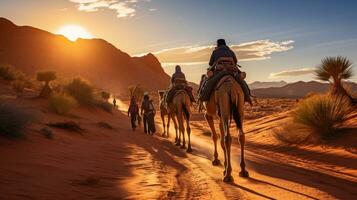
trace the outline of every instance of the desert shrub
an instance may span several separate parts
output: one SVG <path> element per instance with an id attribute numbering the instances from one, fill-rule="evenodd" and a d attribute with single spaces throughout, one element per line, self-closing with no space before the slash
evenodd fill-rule
<path id="1" fill-rule="evenodd" d="M 16 80 L 12 82 L 12 87 L 13 89 L 17 94 L 19 96 L 22 94 L 26 86 L 26 82 L 25 82 L 21 80 Z"/>
<path id="2" fill-rule="evenodd" d="M 344 85 L 344 87 L 347 92 L 352 98 L 357 99 L 357 91 L 353 89 L 352 85 L 346 85 L 348 84 Z"/>
<path id="3" fill-rule="evenodd" d="M 51 71 L 46 71 L 44 72 L 38 72 L 37 75 L 37 80 L 43 82 L 45 82 L 47 84 L 51 81 L 55 80 L 57 78 L 56 73 L 57 72 Z"/>
<path id="4" fill-rule="evenodd" d="M 51 110 L 58 114 L 67 114 L 69 111 L 77 106 L 77 101 L 72 97 L 68 95 L 64 94 L 54 94 L 50 97 L 49 102 L 49 106 Z"/>
<path id="5" fill-rule="evenodd" d="M 298 104 L 296 109 L 292 112 L 292 116 L 295 122 L 302 124 L 312 129 L 323 137 L 328 137 L 334 135 L 338 130 L 342 128 L 344 124 L 352 115 L 356 110 L 350 103 L 348 98 L 342 96 L 326 95 L 315 95 L 302 101 Z"/>
<path id="6" fill-rule="evenodd" d="M 93 92 L 94 89 L 93 88 L 88 82 L 83 80 L 80 78 L 74 78 L 66 87 L 66 91 L 77 100 L 78 103 L 85 106 L 90 106 L 94 105 L 95 102 Z"/>
<path id="7" fill-rule="evenodd" d="M 114 129 L 110 124 L 104 121 L 101 121 L 97 123 L 98 126 L 106 129 Z"/>
<path id="8" fill-rule="evenodd" d="M 0 65 L 0 77 L 1 79 L 11 81 L 16 79 L 16 73 L 13 68 L 7 65 Z"/>
<path id="9" fill-rule="evenodd" d="M 102 91 L 101 93 L 101 97 L 105 100 L 107 101 L 110 97 L 110 93 L 105 91 Z"/>
<path id="10" fill-rule="evenodd" d="M 62 129 L 63 129 L 71 131 L 80 133 L 84 131 L 84 129 L 77 123 L 73 121 L 67 121 L 63 122 L 58 122 L 45 124 L 48 126 Z"/>
<path id="11" fill-rule="evenodd" d="M 37 117 L 36 114 L 33 113 L 21 107 L 10 104 L 0 102 L 0 134 L 1 136 L 10 137 L 18 137 L 23 136 L 23 131 L 27 125 L 34 121 Z"/>
<path id="12" fill-rule="evenodd" d="M 44 136 L 48 139 L 53 139 L 54 138 L 53 133 L 51 129 L 47 127 L 43 127 L 41 130 L 41 132 L 43 135 Z"/>
<path id="13" fill-rule="evenodd" d="M 112 113 L 113 109 L 113 105 L 106 101 L 100 100 L 95 100 L 94 102 L 94 106 L 95 106 L 109 113 Z"/>
<path id="14" fill-rule="evenodd" d="M 52 71 L 46 71 L 44 72 L 38 72 L 37 75 L 37 81 L 44 82 L 45 84 L 40 94 L 40 97 L 47 98 L 51 95 L 52 91 L 50 87 L 49 83 L 57 78 L 56 76 L 56 72 Z"/>

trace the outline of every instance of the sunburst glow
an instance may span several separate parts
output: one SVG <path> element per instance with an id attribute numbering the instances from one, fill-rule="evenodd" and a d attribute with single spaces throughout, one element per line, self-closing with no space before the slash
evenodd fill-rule
<path id="1" fill-rule="evenodd" d="M 58 29 L 57 34 L 63 35 L 64 36 L 70 40 L 72 41 L 76 41 L 79 38 L 88 39 L 92 38 L 92 35 L 84 28 L 80 26 L 76 25 L 67 25 Z"/>

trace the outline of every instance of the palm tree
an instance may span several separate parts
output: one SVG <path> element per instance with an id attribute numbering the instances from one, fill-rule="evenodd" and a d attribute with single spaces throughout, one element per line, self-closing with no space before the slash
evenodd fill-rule
<path id="1" fill-rule="evenodd" d="M 345 89 L 342 84 L 342 81 L 350 78 L 353 76 L 352 67 L 352 62 L 345 57 L 339 56 L 335 57 L 328 57 L 323 59 L 321 63 L 318 67 L 315 72 L 316 78 L 323 81 L 329 81 L 332 85 L 332 93 L 336 95 L 341 95 L 348 96 L 351 101 L 353 101 L 353 98 L 349 95 Z"/>

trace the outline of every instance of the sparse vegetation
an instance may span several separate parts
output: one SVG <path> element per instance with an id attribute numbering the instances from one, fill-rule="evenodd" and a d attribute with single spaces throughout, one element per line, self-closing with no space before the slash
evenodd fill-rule
<path id="1" fill-rule="evenodd" d="M 106 101 L 100 100 L 96 100 L 94 103 L 95 106 L 109 113 L 112 113 L 113 109 L 113 105 Z"/>
<path id="2" fill-rule="evenodd" d="M 339 129 L 343 128 L 345 123 L 352 115 L 356 111 L 354 107 L 352 107 L 349 101 L 346 97 L 341 96 L 325 95 L 315 95 L 302 101 L 298 104 L 296 109 L 292 112 L 292 116 L 295 122 L 302 124 L 311 129 L 325 138 L 335 135 Z"/>
<path id="3" fill-rule="evenodd" d="M 16 73 L 13 68 L 8 65 L 0 65 L 0 78 L 4 80 L 11 81 L 16 79 Z"/>
<path id="4" fill-rule="evenodd" d="M 68 95 L 64 94 L 54 94 L 50 97 L 49 102 L 49 106 L 51 110 L 58 114 L 66 114 L 71 110 L 77 106 L 77 101 L 72 97 Z"/>
<path id="5" fill-rule="evenodd" d="M 342 82 L 343 80 L 347 80 L 353 76 L 352 67 L 352 62 L 345 57 L 338 56 L 336 57 L 328 57 L 322 60 L 322 62 L 315 72 L 317 79 L 324 81 L 329 81 L 332 85 L 332 94 L 337 95 L 341 95 L 349 97 L 351 101 L 353 100 L 351 96 L 347 93 L 346 89 L 343 87 Z"/>
<path id="6" fill-rule="evenodd" d="M 53 137 L 53 133 L 51 129 L 47 127 L 43 127 L 41 130 L 41 133 L 48 139 L 53 139 L 54 135 Z"/>
<path id="7" fill-rule="evenodd" d="M 112 129 L 110 130 L 114 129 L 110 124 L 104 121 L 101 121 L 97 123 L 98 126 L 106 129 Z"/>
<path id="8" fill-rule="evenodd" d="M 80 78 L 75 78 L 66 86 L 66 90 L 68 93 L 69 94 L 75 98 L 80 105 L 89 106 L 93 106 L 95 102 L 93 92 L 94 90 L 92 86 L 86 81 L 85 81 Z"/>
<path id="9" fill-rule="evenodd" d="M 26 84 L 24 81 L 20 80 L 16 80 L 12 82 L 12 87 L 15 92 L 16 92 L 17 96 L 21 96 L 25 88 Z"/>
<path id="10" fill-rule="evenodd" d="M 27 125 L 28 125 L 32 122 L 37 118 L 37 116 L 31 112 L 21 107 L 10 104 L 0 102 L 0 134 L 1 136 L 10 137 L 14 137 L 12 138 L 23 136 L 23 131 Z"/>
<path id="11" fill-rule="evenodd" d="M 101 92 L 101 96 L 104 100 L 108 101 L 108 100 L 110 97 L 110 93 L 105 91 L 103 91 Z"/>
<path id="12" fill-rule="evenodd" d="M 71 131 L 80 133 L 84 131 L 85 130 L 81 128 L 79 124 L 73 121 L 68 121 L 64 122 L 61 122 L 49 123 L 45 125 L 52 127 L 59 128 Z"/>
<path id="13" fill-rule="evenodd" d="M 45 72 L 38 72 L 37 75 L 37 80 L 45 83 L 43 88 L 41 92 L 40 93 L 40 97 L 45 98 L 47 98 L 51 96 L 52 90 L 49 84 L 49 83 L 57 78 L 56 76 L 56 72 L 52 71 L 47 71 Z"/>

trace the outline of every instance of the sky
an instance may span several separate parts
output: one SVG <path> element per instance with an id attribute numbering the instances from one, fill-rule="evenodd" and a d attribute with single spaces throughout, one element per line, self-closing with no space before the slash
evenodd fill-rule
<path id="1" fill-rule="evenodd" d="M 236 53 L 243 71 L 247 71 L 247 81 L 278 81 L 283 80 L 289 82 L 314 80 L 313 70 L 326 56 L 345 56 L 353 62 L 355 75 L 352 80 L 357 82 L 357 22 L 357 1 L 353 0 L 208 0 L 58 0 L 54 1 L 42 0 L 0 0 L 0 17 L 5 17 L 19 25 L 29 25 L 55 33 L 62 27 L 70 24 L 82 27 L 90 33 L 94 38 L 103 38 L 121 50 L 135 56 L 151 52 L 157 56 L 163 65 L 166 72 L 171 75 L 176 64 L 180 64 L 188 80 L 197 82 L 208 66 L 209 57 L 218 38 L 225 38 L 228 44 Z"/>

